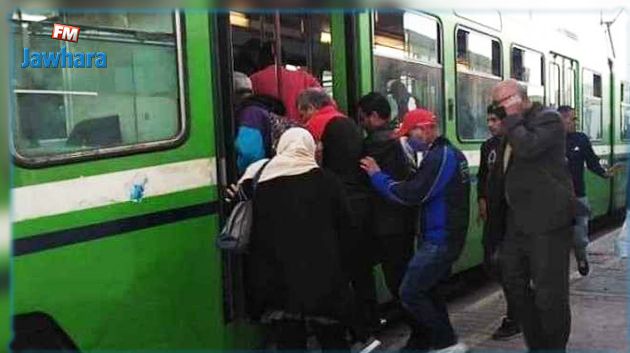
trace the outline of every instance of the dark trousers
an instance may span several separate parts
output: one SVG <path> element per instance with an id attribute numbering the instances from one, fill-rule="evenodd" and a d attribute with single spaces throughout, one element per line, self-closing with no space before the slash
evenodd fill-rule
<path id="1" fill-rule="evenodd" d="M 403 305 L 416 320 L 416 325 L 412 327 L 412 335 L 410 339 L 416 341 L 414 345 L 419 346 L 418 341 L 425 340 L 425 346 L 435 349 L 441 349 L 455 344 L 458 340 L 452 327 L 444 300 L 438 291 L 438 283 L 447 278 L 453 261 L 449 259 L 448 246 L 424 242 L 415 253 L 409 264 L 400 289 L 400 297 Z"/>
<path id="2" fill-rule="evenodd" d="M 512 211 L 508 211 L 507 224 L 507 233 L 501 251 L 502 275 L 508 297 L 514 302 L 528 348 L 532 350 L 552 350 L 556 352 L 565 350 L 570 332 L 569 281 L 569 255 L 572 242 L 572 230 L 571 226 L 542 234 L 525 234 L 515 225 Z"/>
<path id="3" fill-rule="evenodd" d="M 498 245 L 484 244 L 484 268 L 487 273 L 501 285 L 506 301 L 506 315 L 507 319 L 514 322 L 518 322 L 518 317 L 513 297 L 507 295 L 505 283 L 501 274 L 501 263 L 499 257 L 499 251 L 497 251 Z"/>
<path id="4" fill-rule="evenodd" d="M 391 235 L 377 235 L 378 243 L 380 254 L 381 264 L 386 284 L 391 294 L 397 299 L 399 299 L 399 292 L 402 281 L 407 269 L 408 264 L 413 255 L 414 245 L 414 234 L 393 234 Z"/>
<path id="5" fill-rule="evenodd" d="M 366 339 L 368 327 L 376 321 L 376 285 L 373 270 L 375 263 L 375 241 L 369 229 L 370 204 L 368 197 L 349 198 L 352 223 L 342 242 L 347 258 L 343 259 L 353 289 L 355 310 L 355 327 L 360 340 Z"/>
<path id="6" fill-rule="evenodd" d="M 290 350 L 295 352 L 304 351 L 307 349 L 308 334 L 306 324 L 298 321 L 282 321 L 274 324 L 275 334 L 275 342 L 278 350 Z M 337 352 L 345 351 L 349 351 L 348 343 L 345 337 L 345 328 L 341 325 L 330 325 L 312 324 L 312 328 L 322 350 L 333 350 Z"/>

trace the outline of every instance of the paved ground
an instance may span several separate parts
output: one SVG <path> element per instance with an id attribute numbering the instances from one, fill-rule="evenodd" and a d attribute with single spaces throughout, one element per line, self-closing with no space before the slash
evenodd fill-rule
<path id="1" fill-rule="evenodd" d="M 601 236 L 589 246 L 589 254 L 591 262 L 591 273 L 586 277 L 581 277 L 575 270 L 575 264 L 572 264 L 571 287 L 572 328 L 570 339 L 569 352 L 629 352 L 628 336 L 628 279 L 626 261 L 614 256 L 613 245 L 618 229 Z M 499 324 L 505 309 L 505 302 L 497 284 L 487 283 L 474 291 L 456 299 L 449 303 L 449 310 L 453 324 L 461 340 L 465 342 L 477 351 L 525 350 L 522 336 L 508 341 L 498 342 L 490 339 L 490 335 Z M 395 325 L 378 336 L 384 343 L 379 349 L 388 350 L 397 350 L 403 346 L 409 333 L 405 325 Z"/>

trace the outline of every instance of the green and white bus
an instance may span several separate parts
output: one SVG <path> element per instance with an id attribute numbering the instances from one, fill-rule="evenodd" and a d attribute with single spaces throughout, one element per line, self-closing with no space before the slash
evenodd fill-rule
<path id="1" fill-rule="evenodd" d="M 242 48 L 252 39 L 272 41 L 285 52 L 281 65 L 310 71 L 350 116 L 355 116 L 357 98 L 373 89 L 390 95 L 392 82 L 402 83 L 421 105 L 438 114 L 444 135 L 465 152 L 474 173 L 479 164 L 479 144 L 487 137 L 485 108 L 489 102 L 489 89 L 499 80 L 512 77 L 528 85 L 531 97 L 548 105 L 572 104 L 601 159 L 609 164 L 627 159 L 630 148 L 630 83 L 620 81 L 613 61 L 599 48 L 569 36 L 512 25 L 498 11 L 481 16 L 456 12 L 433 13 L 416 10 L 324 10 L 308 12 L 269 11 L 263 12 L 187 10 L 157 11 L 50 10 L 17 9 L 11 17 L 12 71 L 11 91 L 12 205 L 12 302 L 15 321 L 15 345 L 24 348 L 75 348 L 81 351 L 159 349 L 232 349 L 261 347 L 260 329 L 244 319 L 240 258 L 219 252 L 214 243 L 225 213 L 222 191 L 236 176 L 232 83 L 233 71 L 250 73 Z M 40 52 L 106 52 L 108 68 L 20 68 L 24 48 Z M 589 197 L 596 217 L 607 216 L 625 208 L 625 174 L 608 181 L 588 176 Z M 458 273 L 481 263 L 481 229 L 473 211 L 465 250 L 455 269 Z M 81 27 L 78 42 L 57 41 L 50 37 L 55 22 Z M 475 193 L 467 200 L 476 211 Z M 381 300 L 389 296 L 381 285 Z"/>

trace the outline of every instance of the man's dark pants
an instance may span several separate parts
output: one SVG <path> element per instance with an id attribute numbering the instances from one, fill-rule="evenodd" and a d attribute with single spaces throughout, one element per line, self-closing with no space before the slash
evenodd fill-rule
<path id="1" fill-rule="evenodd" d="M 345 266 L 348 270 L 348 276 L 352 285 L 356 312 L 356 324 L 362 332 L 357 333 L 361 336 L 367 334 L 366 330 L 373 324 L 376 319 L 376 285 L 373 270 L 375 262 L 374 250 L 375 242 L 369 230 L 370 205 L 368 197 L 352 197 L 348 199 L 351 215 L 351 226 L 342 240 L 344 251 L 348 258 L 343 259 Z M 368 337 L 360 337 L 361 340 Z"/>
<path id="2" fill-rule="evenodd" d="M 409 263 L 407 271 L 400 289 L 400 297 L 404 307 L 412 314 L 416 321 L 417 326 L 413 328 L 417 337 L 410 337 L 415 340 L 424 339 L 428 348 L 439 349 L 447 347 L 457 343 L 457 339 L 449 318 L 445 303 L 437 290 L 438 283 L 448 277 L 453 261 L 449 253 L 448 246 L 435 244 L 425 241 L 420 246 Z"/>
<path id="3" fill-rule="evenodd" d="M 529 349 L 561 352 L 565 350 L 570 332 L 569 281 L 569 255 L 572 242 L 572 230 L 571 226 L 541 234 L 527 234 L 520 230 L 514 221 L 514 215 L 512 210 L 508 210 L 507 221 L 507 234 L 501 249 L 502 274 L 507 294 L 515 304 L 518 317 L 521 323 L 526 343 Z"/>
<path id="4" fill-rule="evenodd" d="M 386 284 L 391 294 L 398 299 L 399 295 L 400 286 L 404 277 L 409 261 L 413 255 L 415 235 L 409 234 L 376 235 L 380 252 L 381 263 Z"/>
<path id="5" fill-rule="evenodd" d="M 501 245 L 499 244 L 483 244 L 484 250 L 484 268 L 487 273 L 501 285 L 506 301 L 506 308 L 507 306 L 506 315 L 507 319 L 513 322 L 518 322 L 518 317 L 515 304 L 512 297 L 507 295 L 506 288 L 503 278 L 501 275 L 501 263 L 498 257 L 499 252 L 495 250 Z"/>

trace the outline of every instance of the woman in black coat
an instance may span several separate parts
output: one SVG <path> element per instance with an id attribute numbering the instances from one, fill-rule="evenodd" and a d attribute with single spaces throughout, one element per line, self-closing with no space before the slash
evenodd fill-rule
<path id="1" fill-rule="evenodd" d="M 277 149 L 277 155 L 268 162 L 264 160 L 254 163 L 248 168 L 240 182 L 244 190 L 251 190 L 252 178 L 260 168 L 264 168 L 255 191 L 253 229 L 249 251 L 246 261 L 246 288 L 248 300 L 248 311 L 251 316 L 271 325 L 277 329 L 276 344 L 278 349 L 306 350 L 307 328 L 313 329 L 323 349 L 349 349 L 345 337 L 345 324 L 349 308 L 348 297 L 349 283 L 344 274 L 340 244 L 340 235 L 348 217 L 343 188 L 335 176 L 319 168 L 315 160 L 316 145 L 310 133 L 303 128 L 291 128 L 281 136 Z"/>

